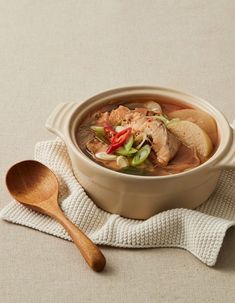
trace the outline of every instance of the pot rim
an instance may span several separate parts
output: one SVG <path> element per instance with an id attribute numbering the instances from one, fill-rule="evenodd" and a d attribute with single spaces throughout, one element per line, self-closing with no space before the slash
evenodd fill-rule
<path id="1" fill-rule="evenodd" d="M 182 177 L 186 177 L 206 169 L 216 168 L 216 164 L 220 161 L 227 150 L 232 137 L 231 133 L 231 129 L 227 120 L 223 114 L 216 108 L 208 102 L 197 96 L 188 93 L 165 87 L 151 86 L 128 86 L 126 87 L 116 88 L 99 93 L 84 101 L 77 104 L 76 108 L 74 108 L 69 118 L 65 136 L 66 144 L 69 144 L 75 154 L 83 160 L 90 166 L 99 171 L 112 177 L 136 180 L 149 180 L 172 179 Z M 156 94 L 160 92 L 164 93 L 164 96 L 168 96 L 175 95 L 175 98 L 182 96 L 192 100 L 188 101 L 183 99 L 182 102 L 194 105 L 198 108 L 210 113 L 216 121 L 220 137 L 220 142 L 216 151 L 212 157 L 202 164 L 197 167 L 190 169 L 190 170 L 175 174 L 162 176 L 152 176 L 134 175 L 118 172 L 102 166 L 89 158 L 80 149 L 75 138 L 75 129 L 76 131 L 79 110 L 84 107 L 83 112 L 84 113 L 89 110 L 89 106 L 94 107 L 99 103 L 104 102 L 105 98 L 111 99 L 118 96 L 118 94 L 125 94 L 129 93 L 129 97 L 132 94 L 137 93 L 138 90 L 142 94 L 148 91 Z"/>

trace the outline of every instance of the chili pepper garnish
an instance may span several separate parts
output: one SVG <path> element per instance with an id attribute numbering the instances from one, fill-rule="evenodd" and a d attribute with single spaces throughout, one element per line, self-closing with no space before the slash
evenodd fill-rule
<path id="1" fill-rule="evenodd" d="M 111 153 L 123 145 L 129 138 L 131 134 L 132 129 L 129 127 L 115 134 L 115 136 L 111 139 L 111 143 L 108 148 L 107 151 L 107 153 Z"/>

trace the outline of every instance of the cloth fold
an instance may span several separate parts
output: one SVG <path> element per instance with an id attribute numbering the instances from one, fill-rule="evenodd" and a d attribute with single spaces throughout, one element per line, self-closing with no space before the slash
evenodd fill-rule
<path id="1" fill-rule="evenodd" d="M 181 209 L 175 209 L 162 212 L 144 221 L 123 218 L 118 215 L 108 213 L 102 210 L 95 205 L 78 182 L 73 174 L 72 168 L 65 144 L 59 139 L 36 143 L 34 158 L 51 168 L 57 176 L 60 186 L 59 201 L 62 209 L 70 220 L 81 228 L 95 243 L 125 248 L 175 247 L 186 249 L 207 265 L 212 266 L 215 264 L 227 230 L 230 226 L 235 225 L 235 170 L 226 170 L 222 171 L 215 191 L 207 201 L 195 210 Z M 43 232 L 71 241 L 71 239 L 62 226 L 53 219 L 29 209 L 28 209 L 14 200 L 1 210 L 0 214 L 1 218 L 10 222 L 30 227 Z"/>

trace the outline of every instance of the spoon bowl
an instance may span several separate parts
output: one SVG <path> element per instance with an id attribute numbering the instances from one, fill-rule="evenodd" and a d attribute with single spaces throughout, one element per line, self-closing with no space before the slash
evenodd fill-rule
<path id="1" fill-rule="evenodd" d="M 10 168 L 6 176 L 6 184 L 9 191 L 14 197 L 18 201 L 25 204 L 33 205 L 37 205 L 43 201 L 48 200 L 58 194 L 58 190 L 59 188 L 57 179 L 53 172 L 40 162 L 31 160 L 27 160 L 16 164 Z"/>
<path id="2" fill-rule="evenodd" d="M 105 258 L 99 249 L 81 230 L 65 217 L 57 202 L 59 187 L 57 179 L 55 175 L 48 167 L 37 161 L 32 160 L 28 160 L 16 164 L 9 169 L 6 176 L 6 184 L 9 191 L 14 199 L 26 206 L 49 216 L 57 220 L 66 230 L 80 251 L 89 266 L 94 270 L 98 272 L 103 270 L 106 262 Z"/>

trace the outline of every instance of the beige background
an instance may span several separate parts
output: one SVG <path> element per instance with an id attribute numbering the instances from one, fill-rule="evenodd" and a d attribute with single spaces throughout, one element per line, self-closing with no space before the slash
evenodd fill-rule
<path id="1" fill-rule="evenodd" d="M 118 0 L 114 1 L 51 0 L 11 1 L 0 0 L 0 173 L 1 177 L 0 208 L 10 201 L 4 185 L 4 175 L 8 167 L 17 161 L 32 157 L 34 144 L 38 141 L 53 137 L 44 129 L 44 122 L 51 111 L 60 101 L 80 101 L 103 90 L 121 86 L 143 84 L 168 86 L 191 92 L 207 99 L 225 113 L 230 121 L 235 117 L 235 2 L 231 0 L 203 1 L 191 0 L 143 1 Z M 102 274 L 95 274 L 88 269 L 72 244 L 45 234 L 1 221 L 0 226 L 0 302 L 64 302 L 228 302 L 235 302 L 235 229 L 231 229 L 227 236 L 216 267 L 212 268 L 207 267 L 186 251 L 174 249 L 127 250 L 108 248 L 103 249 L 108 261 L 107 270 Z"/>

